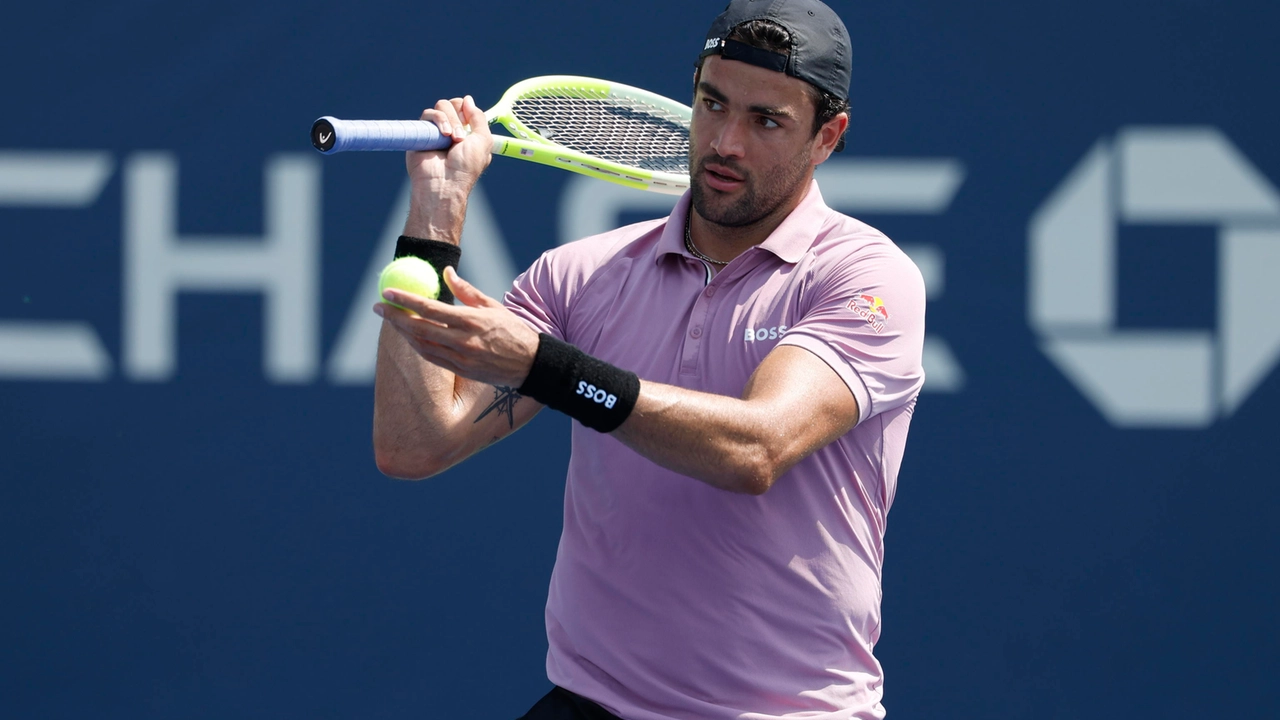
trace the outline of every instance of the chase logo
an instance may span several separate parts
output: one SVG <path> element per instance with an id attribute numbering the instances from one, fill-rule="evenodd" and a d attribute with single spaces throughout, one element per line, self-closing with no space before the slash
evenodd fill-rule
<path id="1" fill-rule="evenodd" d="M 884 322 L 888 320 L 890 315 L 882 299 L 876 296 L 864 294 L 857 294 L 848 302 L 847 307 L 868 322 L 874 331 L 878 334 L 884 330 Z"/>
<path id="2" fill-rule="evenodd" d="M 1280 289 L 1273 270 L 1280 265 L 1280 192 L 1217 128 L 1136 126 L 1099 140 L 1035 213 L 1028 230 L 1029 322 L 1039 335 L 1041 350 L 1116 427 L 1167 427 L 1200 428 L 1232 415 L 1280 362 Z M 1217 327 L 1210 331 L 1120 327 L 1118 320 L 1119 277 L 1116 261 L 1120 226 L 1135 224 L 1216 226 L 1218 251 Z"/>

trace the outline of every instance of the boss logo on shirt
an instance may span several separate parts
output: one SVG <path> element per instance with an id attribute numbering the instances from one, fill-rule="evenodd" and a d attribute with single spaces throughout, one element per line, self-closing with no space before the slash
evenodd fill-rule
<path id="1" fill-rule="evenodd" d="M 607 408 L 612 410 L 617 400 L 616 396 L 585 381 L 580 381 L 577 388 L 576 394 L 583 396 L 599 404 L 603 404 Z"/>
<path id="2" fill-rule="evenodd" d="M 849 302 L 846 307 L 853 311 L 869 323 L 873 330 L 879 335 L 885 328 L 884 322 L 889 319 L 889 312 L 882 299 L 873 295 L 863 294 L 857 294 Z"/>
<path id="3" fill-rule="evenodd" d="M 758 342 L 772 339 L 776 339 L 785 333 L 788 327 L 784 325 L 774 327 L 753 329 L 749 327 L 745 329 L 744 343 Z"/>

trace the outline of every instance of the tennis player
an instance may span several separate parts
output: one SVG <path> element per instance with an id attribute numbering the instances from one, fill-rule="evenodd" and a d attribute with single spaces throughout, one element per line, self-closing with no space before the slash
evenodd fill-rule
<path id="1" fill-rule="evenodd" d="M 548 251 L 517 279 L 503 302 L 486 297 L 449 267 L 443 275 L 459 305 L 391 290 L 384 295 L 417 315 L 383 304 L 373 429 L 378 467 L 391 477 L 420 478 L 440 472 L 513 431 L 547 405 L 574 418 L 562 534 L 546 606 L 547 674 L 556 687 L 524 716 L 528 720 L 583 718 L 745 720 L 883 718 L 882 668 L 872 652 L 879 635 L 885 526 L 922 377 L 925 292 L 919 272 L 904 254 L 878 230 L 826 207 L 813 170 L 843 144 L 852 55 L 846 29 L 835 13 L 817 0 L 733 0 L 711 27 L 697 62 L 690 143 L 691 188 L 667 218 L 633 225 Z M 489 162 L 491 142 L 482 113 L 470 98 L 442 101 L 422 114 L 456 141 L 449 151 L 407 154 L 413 204 L 397 252 L 456 265 L 468 194 Z"/>

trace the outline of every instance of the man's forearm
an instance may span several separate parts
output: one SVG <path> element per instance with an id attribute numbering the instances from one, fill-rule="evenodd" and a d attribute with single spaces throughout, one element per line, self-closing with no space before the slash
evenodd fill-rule
<path id="1" fill-rule="evenodd" d="M 406 219 L 403 235 L 412 237 L 442 241 L 460 245 L 469 194 L 472 186 L 454 181 L 433 180 L 429 182 L 414 182 L 409 214 Z"/>
<path id="2" fill-rule="evenodd" d="M 377 465 L 385 474 L 402 478 L 416 478 L 434 474 L 450 464 L 443 452 L 452 446 L 446 442 L 457 411 L 457 387 L 460 380 L 455 374 L 423 360 L 404 337 L 385 321 L 380 331 L 375 382 L 374 444 Z M 467 192 L 453 183 L 433 180 L 413 183 L 411 204 L 404 230 L 405 236 L 459 244 L 467 200 Z"/>
<path id="3" fill-rule="evenodd" d="M 405 312 L 381 304 L 375 309 L 384 319 L 379 341 L 375 386 L 374 443 L 378 466 L 385 473 L 396 477 L 419 478 L 439 472 L 502 436 L 532 415 L 537 409 L 521 409 L 518 422 L 512 410 L 518 397 L 494 398 L 494 405 L 484 408 L 494 387 L 461 376 L 447 358 L 430 355 L 440 348 L 424 336 L 454 323 L 423 321 L 427 309 L 416 305 L 418 312 Z M 410 207 L 403 234 L 411 238 L 460 245 L 468 197 L 491 158 L 492 141 L 482 112 L 469 97 L 439 101 L 433 109 L 424 110 L 420 119 L 436 124 L 444 135 L 454 137 L 454 144 L 445 152 L 406 152 L 406 167 L 411 183 Z M 443 279 L 453 278 L 466 287 L 471 303 L 479 302 L 479 293 L 439 265 Z M 424 301 L 411 295 L 396 303 Z M 442 308 L 454 307 L 428 300 L 427 304 Z M 469 135 L 459 132 L 468 124 L 473 129 Z M 456 297 L 459 289 L 450 282 L 449 287 Z M 505 409 L 505 414 L 492 411 L 495 405 Z M 478 417 L 467 417 L 474 410 L 480 410 Z"/>
<path id="4" fill-rule="evenodd" d="M 750 494 L 763 494 L 786 468 L 781 461 L 786 455 L 786 438 L 780 437 L 752 404 L 740 399 L 689 390 L 645 381 L 633 412 L 613 436 L 654 463 L 721 489 Z"/>
<path id="5" fill-rule="evenodd" d="M 644 382 L 632 413 L 612 435 L 628 446 L 659 465 L 726 490 L 758 495 L 770 489 L 778 478 L 797 463 L 850 430 L 859 421 L 859 405 L 841 379 L 817 357 L 798 347 L 780 347 L 772 351 L 748 381 L 741 399 L 690 390 L 674 386 Z"/>
<path id="6" fill-rule="evenodd" d="M 390 299 L 406 311 L 383 303 L 374 308 L 384 319 L 379 341 L 375 393 L 374 441 L 380 470 L 393 477 L 420 478 L 438 473 L 516 430 L 538 412 L 542 405 L 524 397 L 513 387 L 528 373 L 528 365 L 520 359 L 536 344 L 537 334 L 507 310 L 446 267 L 444 278 L 459 300 L 457 307 L 388 288 Z M 464 349 L 482 345 L 493 363 L 477 369 L 469 360 L 475 357 Z M 466 328 L 488 327 L 483 337 L 472 337 Z M 460 338 L 471 338 L 460 347 L 456 344 Z M 502 321 L 498 327 L 490 323 L 494 318 Z"/>
<path id="7" fill-rule="evenodd" d="M 452 464 L 447 452 L 454 446 L 449 440 L 453 426 L 459 422 L 458 379 L 453 373 L 424 361 L 398 332 L 385 323 L 380 331 L 375 381 L 373 435 L 377 465 L 381 471 L 394 477 L 417 478 L 433 474 Z"/>

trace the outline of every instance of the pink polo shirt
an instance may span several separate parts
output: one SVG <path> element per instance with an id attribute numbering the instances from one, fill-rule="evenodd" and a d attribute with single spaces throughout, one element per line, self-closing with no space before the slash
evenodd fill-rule
<path id="1" fill-rule="evenodd" d="M 532 326 L 648 380 L 737 397 L 762 359 L 777 345 L 797 345 L 817 355 L 839 375 L 856 399 L 862 416 L 856 428 L 795 466 L 761 497 L 729 493 L 657 466 L 614 439 L 574 423 L 564 506 L 564 525 L 546 607 L 549 679 L 595 701 L 627 720 L 813 718 L 882 718 L 882 669 L 871 651 L 879 636 L 883 538 L 914 403 L 921 386 L 925 296 L 921 275 L 909 259 L 878 230 L 827 208 L 815 183 L 797 209 L 762 244 L 740 255 L 711 279 L 704 263 L 687 253 L 682 242 L 688 194 L 667 219 L 640 223 L 550 250 L 517 279 L 505 303 Z"/>

